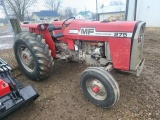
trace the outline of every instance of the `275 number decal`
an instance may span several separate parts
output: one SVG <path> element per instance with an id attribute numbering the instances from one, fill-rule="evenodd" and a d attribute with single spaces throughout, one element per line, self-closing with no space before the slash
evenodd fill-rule
<path id="1" fill-rule="evenodd" d="M 127 37 L 127 33 L 114 33 L 114 36 L 117 37 Z"/>

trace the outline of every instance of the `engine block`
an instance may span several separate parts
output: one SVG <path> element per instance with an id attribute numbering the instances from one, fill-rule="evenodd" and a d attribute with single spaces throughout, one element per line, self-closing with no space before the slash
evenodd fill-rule
<path id="1" fill-rule="evenodd" d="M 85 42 L 87 41 L 82 42 L 78 40 L 76 41 L 75 42 L 75 48 L 74 50 L 70 50 L 67 48 L 67 44 L 62 42 L 60 42 L 56 43 L 57 54 L 57 58 L 62 59 L 69 59 L 73 61 L 80 62 L 84 62 L 88 65 L 95 66 L 105 66 L 108 62 L 108 60 L 106 60 L 106 47 L 104 42 Z"/>

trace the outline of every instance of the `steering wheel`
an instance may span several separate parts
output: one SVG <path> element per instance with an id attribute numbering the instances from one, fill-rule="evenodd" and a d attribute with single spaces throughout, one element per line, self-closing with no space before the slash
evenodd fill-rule
<path id="1" fill-rule="evenodd" d="M 71 17 L 67 19 L 62 23 L 62 26 L 63 28 L 68 26 L 70 23 L 66 24 L 67 21 L 71 19 L 75 19 L 75 17 Z"/>

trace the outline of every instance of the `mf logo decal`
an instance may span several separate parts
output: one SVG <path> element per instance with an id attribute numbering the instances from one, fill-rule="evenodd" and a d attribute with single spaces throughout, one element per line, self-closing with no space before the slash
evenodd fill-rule
<path id="1" fill-rule="evenodd" d="M 131 38 L 133 33 L 123 32 L 97 32 L 95 28 L 81 28 L 78 34 L 80 35 L 89 36 L 102 36 L 117 37 L 127 37 Z"/>
<path id="2" fill-rule="evenodd" d="M 82 35 L 90 35 L 95 33 L 95 28 L 81 28 L 80 33 Z"/>

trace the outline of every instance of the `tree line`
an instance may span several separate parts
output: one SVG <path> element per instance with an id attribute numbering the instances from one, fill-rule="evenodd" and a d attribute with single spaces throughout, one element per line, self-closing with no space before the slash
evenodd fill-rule
<path id="1" fill-rule="evenodd" d="M 12 16 L 13 16 L 17 18 L 21 21 L 23 21 L 27 19 L 30 15 L 28 15 L 29 11 L 34 11 L 30 9 L 31 7 L 36 6 L 37 2 L 41 1 L 39 0 L 3 0 L 5 1 L 5 5 L 8 11 L 7 11 L 11 17 Z M 59 12 L 60 18 L 65 18 L 69 17 L 74 16 L 77 14 L 77 10 L 76 8 L 68 7 L 67 7 L 64 9 L 63 10 L 61 9 L 62 7 L 63 0 L 45 0 L 45 3 L 43 7 L 45 7 L 47 11 L 48 10 L 53 10 L 57 12 L 58 14 Z"/>
<path id="2" fill-rule="evenodd" d="M 36 5 L 39 2 L 41 2 L 41 0 L 3 0 L 5 1 L 5 5 L 8 11 L 9 15 L 14 16 L 20 20 L 21 21 L 23 21 L 30 17 L 31 15 L 27 14 L 30 12 L 28 11 L 33 11 L 33 10 L 29 9 L 35 5 L 35 7 L 39 7 L 37 6 Z M 57 12 L 58 13 L 59 13 L 61 19 L 63 19 L 74 16 L 77 14 L 77 9 L 75 9 L 77 8 L 67 7 L 63 9 L 60 8 L 62 8 L 63 0 L 47 0 L 43 1 L 45 2 L 43 6 L 44 8 L 45 6 L 46 10 L 53 10 Z M 110 3 L 110 5 L 115 5 L 120 8 L 121 8 L 122 3 L 123 4 L 122 0 L 112 0 Z M 103 3 L 102 6 L 99 8 L 103 8 L 104 7 Z"/>

